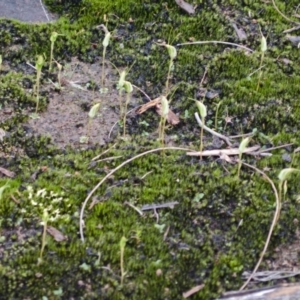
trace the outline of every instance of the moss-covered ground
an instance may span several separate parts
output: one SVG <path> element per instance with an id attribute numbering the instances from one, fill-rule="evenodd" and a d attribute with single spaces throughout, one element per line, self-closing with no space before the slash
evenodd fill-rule
<path id="1" fill-rule="evenodd" d="M 61 16 L 57 23 L 32 25 L 0 19 L 0 46 L 3 62 L 0 74 L 1 129 L 7 134 L 1 139 L 0 166 L 16 174 L 11 179 L 4 175 L 0 179 L 0 299 L 182 299 L 182 294 L 195 286 L 204 285 L 191 299 L 216 299 L 225 291 L 238 289 L 243 283 L 242 273 L 253 269 L 263 248 L 275 210 L 275 198 L 271 186 L 263 177 L 252 170 L 242 167 L 241 178 L 237 179 L 237 164 L 229 164 L 214 157 L 189 157 L 182 151 L 157 152 L 135 160 L 116 172 L 97 190 L 88 204 L 84 216 L 85 243 L 79 239 L 79 216 L 83 201 L 96 184 L 110 171 L 127 159 L 161 145 L 157 141 L 158 116 L 152 109 L 142 115 L 128 118 L 127 128 L 130 138 L 125 141 L 119 138 L 111 140 L 104 146 L 58 149 L 51 141 L 51 136 L 35 136 L 25 124 L 37 105 L 32 90 L 35 83 L 35 71 L 25 63 L 35 64 L 37 55 L 45 55 L 49 60 L 51 32 L 55 31 L 61 34 L 55 45 L 54 58 L 64 66 L 74 57 L 86 63 L 98 62 L 101 69 L 103 31 L 94 28 L 103 22 L 104 13 L 108 19 L 107 26 L 113 36 L 107 51 L 107 59 L 119 68 L 132 67 L 126 79 L 145 91 L 153 99 L 163 94 L 169 63 L 168 51 L 155 43 L 162 39 L 172 45 L 190 41 L 222 41 L 238 43 L 255 51 L 251 52 L 220 44 L 177 46 L 178 53 L 171 75 L 171 109 L 180 115 L 180 124 L 166 129 L 168 145 L 199 149 L 199 127 L 194 119 L 195 105 L 189 98 L 204 100 L 208 113 L 206 120 L 208 126 L 228 136 L 250 133 L 255 129 L 261 134 L 252 138 L 251 145 L 260 144 L 263 148 L 290 143 L 294 145 L 272 151 L 272 157 L 243 156 L 244 161 L 266 172 L 277 186 L 279 171 L 289 167 L 299 168 L 300 162 L 299 152 L 294 153 L 300 143 L 300 50 L 287 39 L 283 31 L 294 26 L 279 15 L 269 1 L 193 1 L 197 6 L 195 15 L 189 15 L 172 0 L 102 0 L 68 1 L 46 0 L 48 7 Z M 266 257 L 272 259 L 275 247 L 293 242 L 299 216 L 299 177 L 296 173 L 288 182 L 280 218 L 272 237 Z M 46 62 L 41 83 L 40 113 L 46 110 L 49 101 L 48 78 L 55 79 L 56 68 L 50 75 Z M 141 217 L 127 202 L 139 208 L 146 204 L 157 204 L 178 201 L 173 209 L 166 208 L 145 212 Z M 45 210 L 48 214 L 48 225 L 58 230 L 64 236 L 61 240 L 54 234 L 47 233 L 45 249 L 40 260 Z M 299 3 L 295 0 L 276 2 L 281 11 L 292 17 Z M 261 54 L 260 49 L 261 31 L 267 39 L 268 47 L 264 57 L 260 74 Z M 204 149 L 215 149 L 215 143 L 208 132 L 204 135 Z M 246 31 L 247 38 L 240 42 L 231 23 Z M 109 149 L 101 158 L 115 158 L 92 163 L 92 158 Z M 124 235 L 127 239 L 123 258 L 119 243 Z M 142 103 L 148 101 L 137 91 L 134 96 Z M 121 285 L 121 257 L 124 261 L 124 279 Z M 100 78 L 95 87 L 100 88 Z M 261 269 L 269 267 L 263 263 Z M 297 31 L 290 34 L 300 35 Z"/>

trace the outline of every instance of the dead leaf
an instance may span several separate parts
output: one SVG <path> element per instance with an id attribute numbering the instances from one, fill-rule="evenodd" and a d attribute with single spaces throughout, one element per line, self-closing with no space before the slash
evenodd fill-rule
<path id="1" fill-rule="evenodd" d="M 15 175 L 15 173 L 4 168 L 0 167 L 0 172 L 6 176 L 10 178 L 13 178 Z"/>
<path id="2" fill-rule="evenodd" d="M 162 115 L 161 108 L 161 102 L 160 97 L 159 97 L 152 100 L 138 108 L 136 111 L 137 114 L 141 114 L 148 110 L 148 109 L 152 107 L 156 107 L 156 111 L 160 116 Z M 174 112 L 169 109 L 169 112 L 167 118 L 167 122 L 172 125 L 176 125 L 180 122 L 179 118 Z"/>
<path id="3" fill-rule="evenodd" d="M 189 14 L 191 15 L 195 13 L 195 11 L 194 7 L 190 4 L 182 0 L 175 0 L 175 1 L 180 8 L 181 8 Z"/>
<path id="4" fill-rule="evenodd" d="M 232 23 L 232 25 L 237 35 L 239 40 L 242 41 L 247 39 L 247 36 L 245 32 L 242 28 L 238 28 L 236 24 L 234 23 Z"/>
<path id="5" fill-rule="evenodd" d="M 172 125 L 177 125 L 180 121 L 178 116 L 173 112 L 169 109 L 167 117 L 167 122 Z M 161 117 L 162 115 L 162 113 L 161 104 L 157 104 L 156 107 L 156 111 Z"/>
<path id="6" fill-rule="evenodd" d="M 290 60 L 286 58 L 283 58 L 279 60 L 284 63 L 286 65 L 288 65 L 294 63 Z"/>
<path id="7" fill-rule="evenodd" d="M 47 232 L 53 237 L 55 241 L 60 242 L 65 241 L 63 240 L 67 240 L 67 237 L 60 232 L 60 231 L 55 228 L 51 226 L 47 226 Z"/>
<path id="8" fill-rule="evenodd" d="M 149 108 L 154 107 L 158 104 L 160 103 L 160 97 L 156 98 L 139 107 L 136 111 L 137 114 L 141 114 L 148 110 Z"/>

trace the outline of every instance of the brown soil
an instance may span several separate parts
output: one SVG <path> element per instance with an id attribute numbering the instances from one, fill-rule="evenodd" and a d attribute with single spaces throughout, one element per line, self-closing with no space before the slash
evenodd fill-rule
<path id="1" fill-rule="evenodd" d="M 54 85 L 50 82 L 50 94 L 49 103 L 46 111 L 39 114 L 39 119 L 30 119 L 27 126 L 30 126 L 37 135 L 45 135 L 50 136 L 54 144 L 60 148 L 68 146 L 84 148 L 84 145 L 94 145 L 96 144 L 103 145 L 112 127 L 119 119 L 119 96 L 118 92 L 114 86 L 118 79 L 115 71 L 106 65 L 106 79 L 105 86 L 108 90 L 107 93 L 100 93 L 98 84 L 101 80 L 101 63 L 88 64 L 80 62 L 75 57 L 70 64 L 65 67 L 63 74 L 63 83 L 61 91 L 55 91 Z M 88 114 L 92 106 L 97 103 L 101 103 L 99 111 L 94 119 L 89 120 Z M 88 87 L 91 82 L 96 83 L 96 87 L 92 89 Z M 88 137 L 88 142 L 85 141 Z"/>

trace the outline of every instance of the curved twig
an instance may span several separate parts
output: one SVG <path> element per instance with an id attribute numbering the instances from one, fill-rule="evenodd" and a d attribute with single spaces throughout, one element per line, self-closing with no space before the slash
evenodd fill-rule
<path id="1" fill-rule="evenodd" d="M 298 25 L 300 25 L 300 23 L 297 22 L 290 19 L 281 12 L 277 6 L 275 2 L 275 0 L 272 0 L 272 2 L 273 6 L 278 13 L 285 19 L 288 21 Z"/>
<path id="2" fill-rule="evenodd" d="M 80 212 L 79 225 L 80 231 L 80 235 L 82 242 L 84 242 L 83 225 L 83 216 L 85 208 L 88 202 L 91 197 L 100 186 L 113 174 L 118 170 L 122 168 L 122 167 L 136 159 L 148 154 L 160 151 L 170 150 L 191 151 L 192 149 L 177 147 L 161 147 L 163 148 L 158 148 L 149 150 L 145 152 L 139 154 L 125 161 L 118 166 L 106 175 L 93 189 L 88 195 L 84 201 Z"/>
<path id="3" fill-rule="evenodd" d="M 276 208 L 272 222 L 269 231 L 263 250 L 257 263 L 254 269 L 250 275 L 247 280 L 239 290 L 243 290 L 248 284 L 251 280 L 258 269 L 266 252 L 273 232 L 279 216 L 280 214 L 280 201 L 278 193 L 276 188 L 273 182 L 264 172 L 253 166 L 249 164 L 242 162 L 242 164 L 248 167 L 253 169 L 260 174 L 269 182 L 272 187 L 275 196 L 276 202 Z"/>
<path id="4" fill-rule="evenodd" d="M 198 114 L 198 113 L 193 114 L 195 115 L 196 120 L 200 127 L 203 127 L 203 129 L 215 136 L 217 136 L 219 138 L 224 140 L 228 145 L 229 146 L 231 147 L 232 145 L 232 143 L 231 143 L 229 138 L 209 128 L 205 125 L 202 122 Z"/>

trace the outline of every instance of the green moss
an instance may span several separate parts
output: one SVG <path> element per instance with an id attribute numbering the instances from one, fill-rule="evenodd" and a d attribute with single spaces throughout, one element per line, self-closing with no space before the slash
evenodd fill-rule
<path id="1" fill-rule="evenodd" d="M 169 58 L 166 49 L 155 44 L 159 38 L 175 45 L 191 38 L 198 40 L 221 40 L 239 43 L 231 26 L 231 21 L 222 11 L 227 11 L 230 18 L 245 28 L 248 38 L 244 45 L 259 51 L 260 35 L 259 27 L 251 20 L 256 19 L 268 41 L 261 83 L 257 90 L 259 61 L 260 52 L 251 54 L 222 45 L 195 45 L 179 47 L 171 80 L 174 92 L 171 103 L 173 111 L 190 114 L 178 126 L 167 131 L 167 135 L 177 135 L 176 143 L 198 148 L 199 129 L 193 117 L 195 106 L 188 98 L 199 98 L 199 83 L 207 69 L 207 74 L 202 87 L 219 92 L 219 98 L 205 100 L 208 110 L 208 120 L 214 122 L 216 104 L 221 101 L 218 131 L 230 135 L 251 132 L 255 128 L 270 139 L 255 137 L 252 142 L 270 146 L 270 141 L 276 145 L 292 142 L 299 146 L 299 106 L 300 82 L 299 51 L 282 37 L 282 31 L 290 26 L 271 6 L 260 1 L 219 1 L 215 3 L 200 0 L 195 16 L 188 16 L 172 1 L 66 1 L 59 3 L 48 0 L 45 4 L 63 16 L 58 22 L 47 25 L 28 25 L 2 20 L 0 26 L 0 43 L 3 49 L 3 59 L 10 67 L 0 73 L 0 89 L 1 109 L 12 108 L 15 116 L 1 123 L 1 128 L 10 133 L 1 143 L 1 166 L 17 173 L 16 179 L 1 180 L 0 187 L 8 181 L 9 185 L 0 201 L 2 257 L 0 267 L 0 294 L 10 298 L 43 297 L 56 300 L 61 292 L 63 298 L 104 299 L 139 299 L 147 295 L 148 299 L 182 299 L 182 293 L 197 285 L 204 283 L 204 288 L 196 294 L 197 299 L 215 299 L 225 290 L 238 289 L 242 283 L 241 275 L 244 270 L 251 270 L 258 259 L 265 242 L 274 212 L 274 196 L 270 185 L 262 177 L 243 167 L 240 181 L 236 179 L 237 166 L 226 165 L 226 169 L 213 158 L 192 158 L 179 151 L 152 154 L 136 160 L 120 169 L 96 191 L 85 212 L 85 244 L 81 243 L 78 234 L 80 209 L 83 201 L 92 188 L 111 170 L 128 158 L 156 146 L 156 142 L 140 136 L 146 129 L 138 123 L 145 120 L 149 124 L 146 130 L 153 131 L 158 127 L 158 117 L 151 111 L 131 121 L 132 144 L 120 141 L 104 157 L 122 156 L 114 160 L 91 164 L 91 159 L 111 146 L 80 151 L 68 149 L 62 151 L 55 148 L 48 137 L 29 137 L 23 125 L 35 103 L 31 91 L 35 77 L 34 71 L 27 67 L 26 60 L 34 64 L 37 55 L 43 54 L 48 59 L 50 52 L 50 34 L 54 31 L 64 35 L 59 37 L 55 45 L 54 58 L 64 65 L 75 55 L 87 63 L 101 58 L 103 33 L 94 28 L 103 22 L 103 14 L 108 16 L 108 27 L 114 36 L 108 50 L 108 59 L 118 67 L 125 67 L 135 63 L 128 76 L 128 80 L 145 90 L 154 99 L 164 90 Z M 297 218 L 298 176 L 288 182 L 287 200 L 283 205 L 280 221 L 275 230 L 267 256 L 271 256 L 274 248 L 281 244 L 290 242 L 296 229 L 293 220 Z M 37 265 L 42 236 L 41 215 L 45 207 L 54 212 L 57 208 L 63 218 L 48 222 L 69 239 L 58 243 L 48 234 L 42 265 Z M 252 157 L 242 158 L 261 169 L 270 168 L 269 176 L 276 182 L 279 171 L 291 164 L 282 158 L 283 154 L 292 154 L 293 148 L 273 151 L 273 156 L 259 159 Z M 123 204 L 127 201 L 140 209 L 144 204 L 178 201 L 174 209 L 158 209 L 159 220 L 153 211 L 147 211 L 142 218 L 132 207 Z M 124 285 L 120 286 L 120 241 L 123 235 L 127 238 L 124 261 L 126 274 Z M 276 3 L 288 15 L 292 13 L 297 1 Z M 224 119 L 227 113 L 235 118 L 225 127 Z M 300 157 L 296 152 L 292 167 L 299 167 Z M 47 85 L 48 74 L 45 66 L 43 88 Z M 48 95 L 44 93 L 42 108 L 46 108 Z M 29 198 L 28 186 L 32 186 L 34 198 Z M 209 148 L 210 136 L 206 134 L 205 146 Z M 35 194 L 44 188 L 44 197 Z M 92 209 L 87 209 L 92 200 L 96 203 Z M 17 156 L 16 148 L 24 150 Z"/>

